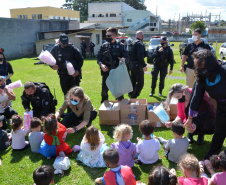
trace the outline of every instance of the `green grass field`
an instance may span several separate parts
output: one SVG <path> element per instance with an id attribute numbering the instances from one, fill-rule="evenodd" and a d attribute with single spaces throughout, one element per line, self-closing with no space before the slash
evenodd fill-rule
<path id="1" fill-rule="evenodd" d="M 49 160 L 40 154 L 35 154 L 30 151 L 30 149 L 20 152 L 13 152 L 10 146 L 7 150 L 0 153 L 0 158 L 2 161 L 2 165 L 0 168 L 0 184 L 16 184 L 14 185 L 23 184 L 32 184 L 33 182 L 32 175 L 34 170 L 43 164 L 52 165 L 54 162 L 54 158 Z M 52 92 L 55 87 L 56 90 L 56 94 L 58 101 L 58 109 L 63 103 L 63 94 L 60 87 L 59 78 L 56 72 L 47 66 L 45 65 L 34 65 L 33 63 L 39 61 L 35 57 L 31 58 L 27 58 L 15 59 L 10 61 L 14 70 L 14 74 L 11 81 L 21 80 L 23 84 L 27 81 L 44 82 L 49 86 Z M 95 178 L 102 176 L 107 169 L 108 168 L 96 169 L 98 168 L 93 169 L 83 165 L 79 162 L 75 161 L 78 153 L 73 153 L 69 156 L 71 163 L 71 168 L 64 173 L 64 176 L 54 175 L 55 183 L 59 185 L 64 184 L 89 185 L 94 184 Z M 90 98 L 95 108 L 98 110 L 100 106 L 101 96 L 101 78 L 99 66 L 97 65 L 95 60 L 86 59 L 82 68 L 83 78 L 80 86 L 83 87 L 84 91 Z M 165 88 L 163 92 L 163 97 L 153 96 L 155 97 L 149 97 L 151 82 L 151 75 L 145 73 L 145 84 L 141 94 L 138 98 L 147 99 L 149 102 L 162 101 L 166 98 L 169 88 L 175 83 L 181 83 L 185 84 L 185 80 L 181 80 L 166 78 L 165 84 Z M 206 134 L 204 143 L 201 147 L 195 143 L 189 146 L 188 152 L 196 155 L 200 160 L 205 155 L 209 148 L 212 136 L 207 136 Z M 146 183 L 149 173 L 152 169 L 153 165 L 135 165 L 133 171 L 136 177 L 136 180 Z M 104 135 L 109 146 L 114 141 L 112 136 L 113 132 L 113 126 L 100 126 L 98 117 L 93 121 L 93 125 L 97 127 Z M 172 76 L 176 76 L 185 77 L 185 75 L 179 72 L 181 60 L 179 54 L 179 43 L 174 42 L 173 50 L 176 62 Z M 66 141 L 71 147 L 76 144 L 79 145 L 85 132 L 85 127 L 81 132 L 68 135 Z M 19 88 L 14 91 L 17 98 L 15 102 L 13 102 L 13 108 L 17 110 L 20 115 L 23 115 L 24 111 L 20 97 L 22 94 L 23 88 Z M 160 136 L 167 139 L 173 138 L 173 135 L 170 129 L 162 128 L 156 128 L 154 134 L 158 137 Z M 167 160 L 164 154 L 163 147 L 159 152 L 160 159 L 156 164 L 162 164 L 169 168 L 178 168 L 175 164 Z M 137 142 L 135 138 L 141 136 L 138 129 L 138 126 L 133 126 L 134 135 L 133 133 L 132 142 Z M 220 43 L 218 43 L 217 55 L 219 58 L 219 52 Z M 114 98 L 109 92 L 109 99 L 114 99 Z M 177 169 L 177 174 L 182 176 L 182 173 Z M 147 71 L 151 71 L 150 67 Z M 128 98 L 127 94 L 124 98 Z M 159 93 L 156 90 L 156 95 Z"/>

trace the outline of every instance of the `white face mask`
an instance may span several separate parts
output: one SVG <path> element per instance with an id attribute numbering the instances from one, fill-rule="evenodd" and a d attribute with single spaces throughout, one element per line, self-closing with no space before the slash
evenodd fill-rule
<path id="1" fill-rule="evenodd" d="M 194 35 L 193 34 L 192 38 L 195 43 L 198 39 L 198 37 Z"/>

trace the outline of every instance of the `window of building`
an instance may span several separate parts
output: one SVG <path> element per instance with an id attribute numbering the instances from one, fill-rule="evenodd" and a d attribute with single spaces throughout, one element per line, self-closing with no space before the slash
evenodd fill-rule
<path id="1" fill-rule="evenodd" d="M 36 19 L 36 14 L 32 14 L 32 19 Z"/>
<path id="2" fill-rule="evenodd" d="M 95 17 L 95 14 L 92 14 L 92 17 Z"/>
<path id="3" fill-rule="evenodd" d="M 42 14 L 37 14 L 37 18 L 40 19 L 42 19 Z"/>
<path id="4" fill-rule="evenodd" d="M 18 20 L 19 19 L 22 19 L 22 15 L 17 15 Z"/>
<path id="5" fill-rule="evenodd" d="M 28 19 L 27 15 L 23 15 L 23 19 Z"/>
<path id="6" fill-rule="evenodd" d="M 153 26 L 153 23 L 150 23 L 150 26 Z"/>
<path id="7" fill-rule="evenodd" d="M 154 26 L 156 26 L 156 23 L 154 23 Z"/>
<path id="8" fill-rule="evenodd" d="M 63 20 L 65 20 L 65 17 L 63 17 Z"/>
<path id="9" fill-rule="evenodd" d="M 132 19 L 127 19 L 127 22 L 132 22 Z"/>
<path id="10" fill-rule="evenodd" d="M 110 17 L 116 17 L 116 14 L 112 13 L 110 13 Z"/>
<path id="11" fill-rule="evenodd" d="M 96 44 L 99 45 L 100 43 L 100 34 L 96 34 Z"/>
<path id="12" fill-rule="evenodd" d="M 106 13 L 106 17 L 108 17 L 108 13 Z"/>

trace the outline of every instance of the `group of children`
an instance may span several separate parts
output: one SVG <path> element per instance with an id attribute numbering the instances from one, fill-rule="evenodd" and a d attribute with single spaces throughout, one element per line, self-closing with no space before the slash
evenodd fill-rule
<path id="1" fill-rule="evenodd" d="M 183 137 L 185 130 L 182 123 L 176 122 L 172 123 L 172 129 L 174 138 L 168 141 L 160 137 L 154 136 L 154 125 L 146 119 L 139 124 L 139 129 L 143 139 L 137 137 L 137 144 L 130 141 L 133 135 L 133 131 L 131 126 L 126 124 L 121 124 L 115 128 L 113 136 L 117 142 L 111 144 L 110 147 L 105 144 L 105 139 L 102 133 L 98 129 L 93 126 L 88 127 L 80 145 L 80 151 L 76 159 L 89 167 L 107 167 L 112 168 L 102 176 L 94 181 L 99 184 L 124 185 L 132 185 L 137 183 L 132 170 L 134 163 L 141 164 L 152 164 L 157 162 L 159 158 L 158 152 L 161 148 L 160 142 L 163 145 L 166 157 L 172 162 L 176 162 L 183 172 L 186 177 L 176 177 L 176 173 L 174 169 L 169 170 L 163 166 L 156 166 L 148 179 L 148 184 L 153 185 L 157 184 L 168 185 L 178 184 L 185 185 L 195 184 L 200 185 L 218 185 L 223 184 L 226 179 L 226 154 L 224 151 L 208 160 L 199 162 L 195 156 L 187 153 L 187 149 L 189 144 L 187 138 Z M 66 135 L 66 127 L 57 121 L 54 114 L 51 114 L 41 120 L 37 118 L 32 118 L 30 126 L 31 132 L 23 127 L 23 120 L 21 116 L 15 114 L 12 118 L 12 127 L 11 138 L 9 138 L 5 132 L 1 130 L 3 118 L 0 115 L 0 149 L 4 150 L 11 144 L 13 150 L 20 151 L 25 149 L 31 146 L 31 151 L 42 154 L 46 157 L 59 156 L 64 157 L 73 151 L 65 141 Z M 36 185 L 43 184 L 49 184 L 53 182 L 53 170 L 51 167 L 44 165 L 35 170 L 33 176 Z M 210 180 L 204 172 L 204 166 L 206 166 L 212 176 Z M 222 173 L 215 173 L 213 169 L 222 170 Z M 44 133 L 40 131 L 42 123 L 44 123 L 43 127 Z M 24 139 L 28 133 L 29 142 Z"/>

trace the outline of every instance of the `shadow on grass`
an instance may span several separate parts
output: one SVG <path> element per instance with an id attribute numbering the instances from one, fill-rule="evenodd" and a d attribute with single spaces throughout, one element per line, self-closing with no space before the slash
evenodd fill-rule
<path id="1" fill-rule="evenodd" d="M 8 148 L 2 151 L 0 151 L 0 159 L 2 159 L 2 156 L 8 153 L 12 148 L 9 146 Z"/>
<path id="2" fill-rule="evenodd" d="M 21 161 L 24 157 L 30 155 L 31 151 L 30 147 L 22 151 L 16 151 L 12 150 L 11 157 L 12 155 L 12 158 L 10 162 L 11 163 L 17 163 Z"/>
<path id="3" fill-rule="evenodd" d="M 64 176 L 69 176 L 71 171 L 71 167 L 72 168 L 71 166 L 69 169 L 63 172 L 63 174 L 58 174 L 54 175 L 54 184 L 56 184 L 60 182 L 60 179 L 66 177 Z"/>

